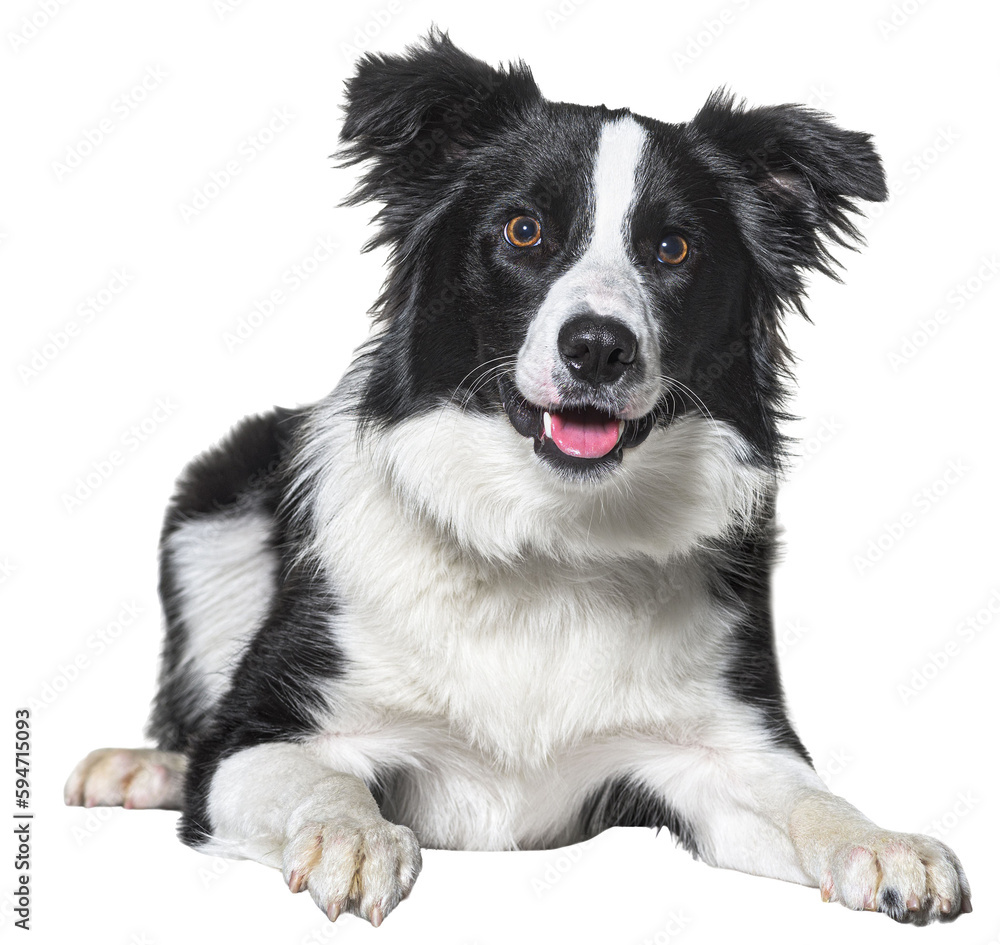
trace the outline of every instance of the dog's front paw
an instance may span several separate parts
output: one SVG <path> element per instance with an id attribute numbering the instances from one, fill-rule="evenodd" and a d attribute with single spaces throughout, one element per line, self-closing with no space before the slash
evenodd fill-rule
<path id="1" fill-rule="evenodd" d="M 420 844 L 411 830 L 379 818 L 362 823 L 306 823 L 285 846 L 283 853 L 283 875 L 292 893 L 307 889 L 315 902 L 333 922 L 343 911 L 367 918 L 376 928 L 393 908 L 408 895 L 421 868 Z"/>
<path id="2" fill-rule="evenodd" d="M 77 765 L 68 780 L 64 790 L 65 804 L 72 806 L 119 806 L 138 809 L 158 808 L 179 810 L 182 806 L 184 777 L 187 766 L 187 759 L 181 754 L 141 748 L 137 749 L 100 749 L 93 751 Z"/>
<path id="3" fill-rule="evenodd" d="M 831 857 L 821 881 L 821 893 L 823 900 L 840 902 L 852 909 L 884 912 L 897 921 L 922 925 L 934 920 L 951 921 L 961 914 L 972 910 L 969 885 L 959 860 L 951 849 L 939 841 L 927 836 L 883 832 L 837 849 Z"/>

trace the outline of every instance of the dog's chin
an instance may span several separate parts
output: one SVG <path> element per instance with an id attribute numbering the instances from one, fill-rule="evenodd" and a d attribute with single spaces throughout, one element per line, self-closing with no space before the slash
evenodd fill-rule
<path id="1" fill-rule="evenodd" d="M 550 409 L 530 403 L 511 385 L 501 385 L 503 406 L 511 425 L 522 436 L 532 439 L 536 455 L 564 477 L 583 481 L 600 479 L 611 474 L 621 465 L 625 451 L 639 446 L 648 436 L 654 426 L 654 414 L 650 413 L 636 419 L 621 418 L 596 405 L 582 404 L 556 409 Z"/>

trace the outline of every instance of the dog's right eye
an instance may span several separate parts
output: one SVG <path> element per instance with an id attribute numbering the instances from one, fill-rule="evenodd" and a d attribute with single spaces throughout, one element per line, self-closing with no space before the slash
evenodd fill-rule
<path id="1" fill-rule="evenodd" d="M 520 215 L 511 219 L 505 226 L 504 235 L 508 243 L 519 248 L 528 248 L 538 245 L 541 241 L 541 223 L 533 217 L 526 215 Z"/>

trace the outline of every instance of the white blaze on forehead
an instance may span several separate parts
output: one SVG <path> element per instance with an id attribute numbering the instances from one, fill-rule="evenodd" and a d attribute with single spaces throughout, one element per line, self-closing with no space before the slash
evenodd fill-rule
<path id="1" fill-rule="evenodd" d="M 603 124 L 591 176 L 589 202 L 593 210 L 592 227 L 583 254 L 552 286 L 534 318 L 519 351 L 515 378 L 519 389 L 527 400 L 541 406 L 559 406 L 560 391 L 570 380 L 558 351 L 558 335 L 567 320 L 586 312 L 625 324 L 636 336 L 642 373 L 635 376 L 631 388 L 620 391 L 626 401 L 619 415 L 637 419 L 653 408 L 660 394 L 659 345 L 656 326 L 644 282 L 629 254 L 631 220 L 641 180 L 642 159 L 648 135 L 641 125 L 628 115 Z"/>
<path id="2" fill-rule="evenodd" d="M 593 174 L 593 189 L 595 204 L 593 235 L 586 255 L 616 256 L 627 257 L 625 242 L 627 238 L 629 217 L 638 183 L 638 172 L 646 139 L 646 132 L 634 119 L 627 117 L 605 124 L 602 131 Z"/>

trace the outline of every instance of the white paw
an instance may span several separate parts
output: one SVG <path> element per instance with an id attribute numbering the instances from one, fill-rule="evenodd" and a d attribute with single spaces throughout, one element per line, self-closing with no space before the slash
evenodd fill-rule
<path id="1" fill-rule="evenodd" d="M 92 752 L 78 764 L 68 779 L 64 791 L 65 804 L 72 806 L 118 806 L 137 809 L 181 809 L 183 797 L 183 784 L 187 761 L 183 755 L 149 749 L 99 749 Z"/>
<path id="2" fill-rule="evenodd" d="M 293 893 L 308 889 L 313 899 L 333 922 L 343 911 L 367 918 L 376 928 L 394 907 L 408 895 L 421 868 L 421 854 L 418 840 L 409 828 L 392 824 L 380 817 L 349 823 L 306 823 L 284 847 L 282 870 L 285 880 Z"/>
<path id="3" fill-rule="evenodd" d="M 897 921 L 922 925 L 934 920 L 951 921 L 964 912 L 972 912 L 969 885 L 959 860 L 951 849 L 936 839 L 920 835 L 879 832 L 860 841 L 842 846 L 831 857 L 821 881 L 822 900 L 840 902 L 852 909 L 884 912 Z"/>

